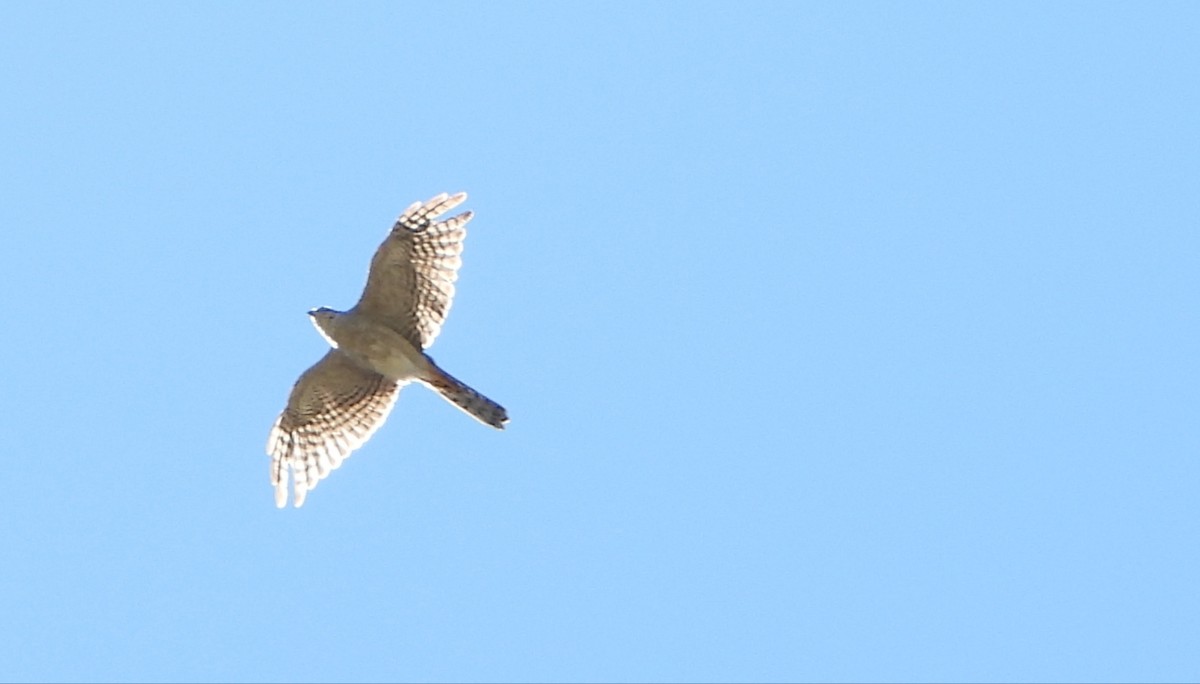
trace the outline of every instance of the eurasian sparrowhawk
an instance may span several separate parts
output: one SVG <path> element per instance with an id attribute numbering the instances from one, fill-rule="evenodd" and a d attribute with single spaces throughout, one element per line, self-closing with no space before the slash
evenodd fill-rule
<path id="1" fill-rule="evenodd" d="M 467 199 L 464 192 L 452 196 L 442 193 L 425 202 L 415 202 L 402 213 L 372 259 L 365 289 L 357 305 L 343 313 L 325 307 L 308 312 L 315 326 L 333 348 L 324 357 L 300 376 L 289 396 L 288 403 L 271 430 L 267 446 L 277 507 L 286 506 L 289 469 L 292 474 L 295 507 L 300 507 L 311 490 L 381 426 L 394 404 L 401 386 L 415 380 L 437 391 L 442 397 L 483 423 L 502 430 L 508 419 L 505 409 L 439 368 L 423 350 L 433 343 L 451 306 L 466 230 L 473 215 L 470 210 L 439 222 L 438 218 Z"/>

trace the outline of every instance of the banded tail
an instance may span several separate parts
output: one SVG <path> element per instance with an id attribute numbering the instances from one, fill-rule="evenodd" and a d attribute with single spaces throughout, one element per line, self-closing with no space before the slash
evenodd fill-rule
<path id="1" fill-rule="evenodd" d="M 431 378 L 423 378 L 424 382 L 439 393 L 445 399 L 479 421 L 494 428 L 503 430 L 509 419 L 506 410 L 501 406 L 434 365 L 435 372 Z"/>

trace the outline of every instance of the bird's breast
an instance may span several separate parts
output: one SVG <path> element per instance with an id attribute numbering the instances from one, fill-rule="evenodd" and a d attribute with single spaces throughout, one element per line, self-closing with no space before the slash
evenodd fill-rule
<path id="1" fill-rule="evenodd" d="M 339 349 L 352 355 L 370 368 L 390 379 L 398 381 L 411 380 L 428 374 L 429 362 L 421 350 L 416 348 L 398 333 L 387 326 L 368 321 L 360 321 L 348 329 L 339 341 Z"/>

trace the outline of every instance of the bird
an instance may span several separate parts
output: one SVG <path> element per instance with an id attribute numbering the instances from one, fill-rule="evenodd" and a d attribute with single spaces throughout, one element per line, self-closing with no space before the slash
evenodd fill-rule
<path id="1" fill-rule="evenodd" d="M 440 217 L 466 201 L 466 192 L 438 194 L 427 201 L 415 201 L 399 216 L 371 260 L 366 284 L 358 303 L 346 312 L 323 307 L 309 311 L 310 320 L 332 348 L 316 363 L 300 375 L 290 392 L 287 403 L 270 430 L 266 451 L 271 458 L 270 473 L 277 508 L 287 506 L 290 471 L 294 506 L 302 507 L 308 493 L 378 430 L 391 412 L 401 387 L 415 380 L 434 390 L 453 405 L 485 425 L 503 430 L 509 418 L 503 407 L 441 369 L 425 351 L 437 338 L 453 300 L 467 224 L 474 216 L 470 210 L 444 219 Z"/>

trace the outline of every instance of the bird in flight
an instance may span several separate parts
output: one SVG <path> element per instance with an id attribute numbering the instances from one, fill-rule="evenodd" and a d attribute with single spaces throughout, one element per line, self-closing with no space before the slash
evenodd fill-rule
<path id="1" fill-rule="evenodd" d="M 402 213 L 372 259 L 365 288 L 356 306 L 344 312 L 322 307 L 308 312 L 313 324 L 332 347 L 322 359 L 303 373 L 292 388 L 285 408 L 274 423 L 267 444 L 276 505 L 281 508 L 287 504 L 289 471 L 292 479 L 294 506 L 301 507 L 307 494 L 384 423 L 402 386 L 417 380 L 478 421 L 501 430 L 508 421 L 507 410 L 441 369 L 425 351 L 438 335 L 452 303 L 470 211 L 439 220 L 442 215 L 466 201 L 466 192 L 453 195 L 440 194 L 425 202 L 415 202 Z"/>

